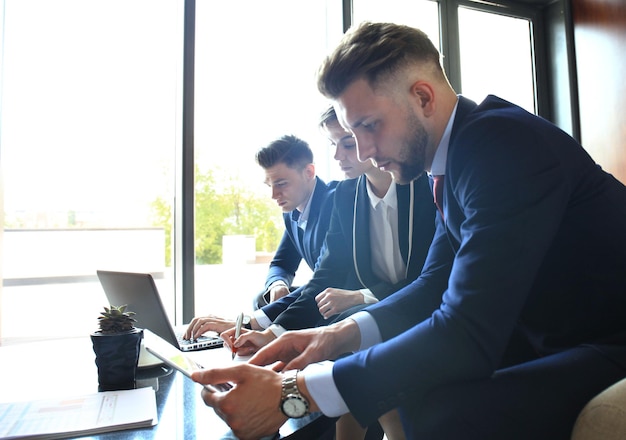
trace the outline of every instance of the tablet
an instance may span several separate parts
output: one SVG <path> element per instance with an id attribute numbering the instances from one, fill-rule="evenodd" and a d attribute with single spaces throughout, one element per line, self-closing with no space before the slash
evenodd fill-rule
<path id="1" fill-rule="evenodd" d="M 161 360 L 166 364 L 174 368 L 190 378 L 192 373 L 204 369 L 184 352 L 179 350 L 155 334 L 144 328 L 144 343 L 146 350 Z M 232 384 L 227 383 L 221 384 L 207 384 L 203 385 L 208 391 L 215 392 L 227 391 L 232 388 Z"/>

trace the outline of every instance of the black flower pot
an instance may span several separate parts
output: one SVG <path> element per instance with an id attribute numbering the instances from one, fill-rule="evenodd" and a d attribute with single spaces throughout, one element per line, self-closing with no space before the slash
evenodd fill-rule
<path id="1" fill-rule="evenodd" d="M 98 331 L 91 334 L 93 349 L 96 355 L 95 363 L 98 369 L 98 391 L 122 390 L 135 388 L 135 381 L 141 341 L 143 337 L 143 329 L 137 328 L 127 332 L 114 334 L 104 334 Z"/>

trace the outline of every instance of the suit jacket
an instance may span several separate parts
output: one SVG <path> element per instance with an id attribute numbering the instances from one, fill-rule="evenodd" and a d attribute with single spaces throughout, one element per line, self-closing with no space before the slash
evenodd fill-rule
<path id="1" fill-rule="evenodd" d="M 285 226 L 285 231 L 275 254 L 271 262 L 265 284 L 265 290 L 274 282 L 282 279 L 289 287 L 303 258 L 311 270 L 315 270 L 329 225 L 333 204 L 333 199 L 337 181 L 332 181 L 327 184 L 316 176 L 316 183 L 312 197 L 308 219 L 303 233 L 298 226 L 299 210 L 283 214 Z"/>
<path id="2" fill-rule="evenodd" d="M 274 323 L 290 330 L 310 327 L 325 324 L 315 301 L 315 296 L 328 287 L 343 288 L 353 290 L 368 288 L 379 300 L 386 297 L 418 277 L 421 272 L 435 229 L 435 206 L 427 177 L 423 176 L 408 185 L 397 185 L 396 189 L 398 205 L 398 244 L 403 259 L 407 267 L 404 279 L 394 285 L 381 279 L 372 270 L 370 234 L 370 200 L 367 194 L 365 175 L 355 179 L 345 180 L 337 186 L 330 227 L 326 239 L 326 250 L 311 280 L 293 294 L 297 299 L 290 306 L 274 319 Z M 274 305 L 268 305 L 262 309 L 271 320 L 280 311 L 281 303 Z M 358 306 L 339 316 L 352 313 L 362 307 Z M 412 217 L 412 224 L 408 223 Z"/>
<path id="3" fill-rule="evenodd" d="M 626 187 L 601 169 L 575 140 L 548 122 L 492 95 L 479 105 L 461 97 L 453 125 L 447 158 L 443 204 L 445 224 L 439 218 L 436 233 L 421 277 L 401 291 L 366 309 L 376 321 L 385 342 L 335 362 L 332 375 L 344 400 L 358 420 L 365 425 L 394 406 L 414 405 L 428 392 L 439 386 L 489 377 L 498 368 L 584 344 L 625 344 L 626 336 Z"/>

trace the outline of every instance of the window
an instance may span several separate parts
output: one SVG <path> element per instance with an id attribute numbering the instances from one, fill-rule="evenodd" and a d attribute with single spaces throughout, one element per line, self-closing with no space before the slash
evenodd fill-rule
<path id="1" fill-rule="evenodd" d="M 318 176 L 327 181 L 338 175 L 339 170 L 317 126 L 319 117 L 327 104 L 317 90 L 315 80 L 316 70 L 329 49 L 341 36 L 341 27 L 330 22 L 328 16 L 340 17 L 340 2 L 322 1 L 296 2 L 290 0 L 248 1 L 239 2 L 199 1 L 196 7 L 195 108 L 196 222 L 195 315 L 211 313 L 226 316 L 235 316 L 238 312 L 250 310 L 255 294 L 262 290 L 271 257 L 277 247 L 284 230 L 281 210 L 271 198 L 271 191 L 264 183 L 264 172 L 255 162 L 255 152 L 282 135 L 293 134 L 307 141 L 313 150 Z M 300 265 L 296 282 L 305 282 L 311 274 L 305 262 Z"/>
<path id="2" fill-rule="evenodd" d="M 3 274 L 1 336 L 7 339 L 83 335 L 95 330 L 97 315 L 107 301 L 94 273 L 98 269 L 155 272 L 163 294 L 172 297 L 165 252 L 166 232 L 155 210 L 157 200 L 173 198 L 173 167 L 176 139 L 176 91 L 180 57 L 176 2 L 165 0 L 5 0 L 2 85 L 1 156 L 4 180 Z M 69 316 L 57 318 L 61 310 Z"/>
<path id="3" fill-rule="evenodd" d="M 458 7 L 458 15 L 461 63 L 462 94 L 479 103 L 489 94 L 493 94 L 516 104 L 536 114 L 531 25 L 529 19 L 512 17 L 464 7 Z"/>
<path id="4" fill-rule="evenodd" d="M 373 0 L 353 0 L 353 22 L 357 24 L 363 21 L 388 22 L 392 22 L 406 25 L 418 28 L 426 33 L 439 50 L 439 6 L 437 1 L 429 0 L 416 0 L 412 1 L 400 0 L 388 0 L 384 2 Z"/>
<path id="5" fill-rule="evenodd" d="M 95 319 L 106 300 L 94 273 L 98 269 L 153 272 L 172 320 L 177 301 L 172 274 L 176 271 L 172 246 L 174 200 L 188 194 L 178 194 L 175 164 L 180 160 L 183 27 L 183 0 L 0 0 L 3 67 L 0 80 L 0 162 L 3 178 L 2 276 L 0 338 L 13 339 L 84 335 L 95 328 Z M 316 122 L 326 103 L 316 90 L 315 73 L 322 59 L 339 39 L 343 30 L 342 0 L 244 0 L 237 2 L 196 1 L 194 142 L 195 146 L 195 313 L 231 316 L 250 307 L 254 294 L 261 289 L 272 253 L 283 230 L 281 215 L 263 182 L 263 173 L 254 161 L 254 152 L 282 134 L 294 134 L 308 141 L 314 152 L 318 176 L 325 180 L 342 178 Z M 429 0 L 352 0 L 352 21 L 392 21 L 420 27 L 439 48 L 442 35 L 459 34 L 460 40 L 445 57 L 456 64 L 453 82 L 467 96 L 478 101 L 492 92 L 534 111 L 533 19 L 500 15 L 492 4 L 456 0 L 445 3 Z M 66 309 L 76 310 L 69 322 L 50 317 Z M 296 282 L 305 282 L 310 273 L 303 263 Z M 458 21 L 447 16 L 449 10 L 458 11 Z M 237 210 L 254 205 L 254 210 Z"/>

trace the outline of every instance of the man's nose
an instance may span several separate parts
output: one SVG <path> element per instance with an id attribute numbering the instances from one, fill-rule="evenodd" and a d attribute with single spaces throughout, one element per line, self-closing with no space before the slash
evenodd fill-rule
<path id="1" fill-rule="evenodd" d="M 271 188 L 272 195 L 272 199 L 277 200 L 280 193 L 280 191 L 277 187 L 273 186 Z"/>
<path id="2" fill-rule="evenodd" d="M 355 136 L 356 141 L 357 151 L 359 161 L 363 162 L 369 159 L 374 158 L 375 150 L 375 144 L 371 136 L 363 135 Z"/>

